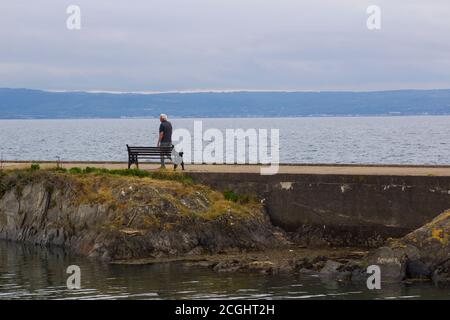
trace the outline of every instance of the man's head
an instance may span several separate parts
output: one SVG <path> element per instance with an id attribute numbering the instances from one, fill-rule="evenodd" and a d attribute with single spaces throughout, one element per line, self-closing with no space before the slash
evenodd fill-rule
<path id="1" fill-rule="evenodd" d="M 165 114 L 160 114 L 160 122 L 166 121 L 167 119 L 167 115 Z"/>

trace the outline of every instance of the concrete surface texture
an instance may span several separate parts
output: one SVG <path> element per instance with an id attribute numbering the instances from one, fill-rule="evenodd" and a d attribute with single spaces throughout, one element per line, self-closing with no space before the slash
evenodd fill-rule
<path id="1" fill-rule="evenodd" d="M 312 164 L 300 165 L 292 164 L 286 165 L 280 164 L 279 171 L 280 174 L 324 174 L 328 175 L 332 174 L 353 175 L 381 175 L 404 176 L 450 176 L 450 166 L 417 166 L 389 165 L 325 165 Z M 186 164 L 186 172 L 207 172 L 240 173 L 259 173 L 262 165 L 234 165 Z M 88 166 L 111 169 L 122 169 L 127 168 L 127 162 L 87 162 L 68 161 L 66 162 L 61 162 L 61 166 L 66 168 L 77 167 L 84 167 Z M 18 161 L 16 162 L 4 162 L 0 165 L 4 168 L 29 168 L 32 162 L 26 161 Z M 157 170 L 160 164 L 149 163 L 141 163 L 139 169 L 150 170 Z M 56 162 L 43 162 L 35 161 L 43 168 L 56 167 Z"/>

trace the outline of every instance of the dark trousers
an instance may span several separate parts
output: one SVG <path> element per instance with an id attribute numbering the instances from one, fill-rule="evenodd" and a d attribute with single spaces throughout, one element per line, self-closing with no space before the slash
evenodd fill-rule
<path id="1" fill-rule="evenodd" d="M 170 156 L 167 156 L 161 155 L 160 159 L 161 163 L 161 167 L 165 167 L 165 157 L 168 157 L 166 158 L 170 159 Z M 161 142 L 160 145 L 160 147 L 171 147 L 172 143 L 170 142 Z"/>

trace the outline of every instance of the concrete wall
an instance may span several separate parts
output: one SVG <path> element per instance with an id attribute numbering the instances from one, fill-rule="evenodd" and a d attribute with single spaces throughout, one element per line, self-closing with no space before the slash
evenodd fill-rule
<path id="1" fill-rule="evenodd" d="M 421 226 L 445 210 L 450 208 L 450 177 L 420 176 L 335 175 L 281 174 L 270 176 L 263 176 L 253 173 L 188 173 L 194 180 L 222 190 L 232 190 L 237 193 L 254 195 L 262 199 L 273 224 L 281 227 L 288 231 L 297 231 L 299 237 L 306 241 L 322 241 L 338 245 L 352 245 L 377 246 L 388 237 L 399 237 Z"/>

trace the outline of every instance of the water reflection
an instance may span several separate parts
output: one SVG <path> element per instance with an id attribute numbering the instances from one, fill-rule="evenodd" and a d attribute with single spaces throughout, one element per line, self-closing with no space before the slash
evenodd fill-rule
<path id="1" fill-rule="evenodd" d="M 367 291 L 364 283 L 356 284 L 344 284 L 312 276 L 286 275 L 270 275 L 242 273 L 217 273 L 202 267 L 189 267 L 179 263 L 135 266 L 117 265 L 110 265 L 69 254 L 60 248 L 45 248 L 8 242 L 0 241 L 0 299 L 170 299 L 325 299 L 410 299 L 414 298 L 437 299 L 450 299 L 450 289 L 436 287 L 426 283 L 410 285 L 384 285 L 381 291 Z M 79 265 L 81 269 L 81 290 L 67 290 L 66 285 L 67 276 L 66 269 L 71 264 Z"/>

